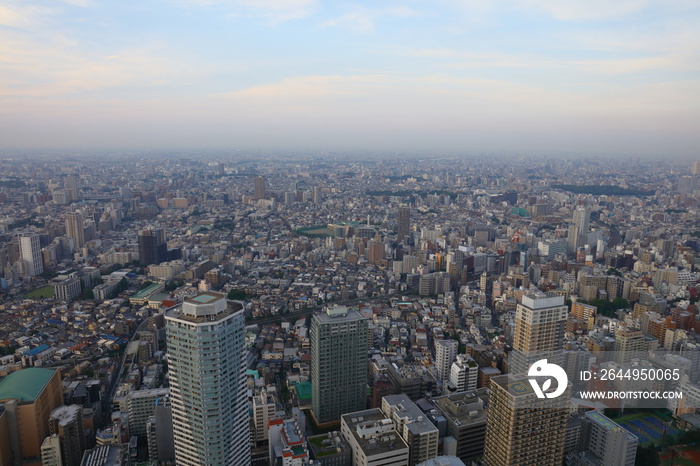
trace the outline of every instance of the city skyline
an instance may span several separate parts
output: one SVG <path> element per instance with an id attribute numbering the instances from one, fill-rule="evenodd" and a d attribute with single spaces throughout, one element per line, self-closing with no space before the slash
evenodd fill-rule
<path id="1" fill-rule="evenodd" d="M 538 1 L 512 1 L 486 5 L 471 1 L 350 4 L 304 0 L 269 2 L 198 0 L 165 1 L 148 5 L 123 1 L 116 7 L 88 0 L 12 2 L 0 6 L 0 36 L 3 76 L 0 80 L 0 121 L 7 130 L 2 149 L 212 149 L 328 150 L 554 154 L 621 154 L 663 157 L 692 155 L 699 140 L 692 123 L 698 119 L 698 29 L 694 27 L 700 13 L 694 3 L 629 1 L 617 4 Z"/>
<path id="2" fill-rule="evenodd" d="M 84 158 L 18 157 L 4 160 L 0 196 L 0 463 L 41 457 L 44 464 L 89 465 L 109 455 L 115 464 L 140 463 L 304 466 L 309 464 L 427 466 L 448 460 L 451 465 L 563 464 L 652 464 L 677 457 L 698 464 L 700 389 L 700 160 L 678 163 L 643 160 L 536 158 L 352 158 L 341 155 L 287 160 L 249 156 L 234 162 L 219 155 L 177 153 L 155 158 Z"/>

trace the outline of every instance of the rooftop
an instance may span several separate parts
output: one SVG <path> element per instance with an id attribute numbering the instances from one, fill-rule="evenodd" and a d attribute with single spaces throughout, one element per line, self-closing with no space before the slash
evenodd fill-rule
<path id="1" fill-rule="evenodd" d="M 338 431 L 337 431 L 310 437 L 307 437 L 309 447 L 314 458 L 318 458 L 328 456 L 339 454 L 350 454 L 349 448 L 346 442 Z"/>
<path id="2" fill-rule="evenodd" d="M 124 452 L 123 447 L 119 445 L 102 445 L 90 450 L 85 451 L 81 465 L 90 466 L 116 466 L 126 464 L 123 462 Z"/>
<path id="3" fill-rule="evenodd" d="M 403 394 L 386 396 L 382 399 L 393 409 L 393 415 L 406 420 L 409 431 L 416 435 L 432 432 L 437 432 L 438 430 L 427 418 L 423 412 L 418 407 L 407 395 Z"/>
<path id="4" fill-rule="evenodd" d="M 342 312 L 337 314 L 319 313 L 314 314 L 313 318 L 322 323 L 335 323 L 355 321 L 360 320 L 364 320 L 364 318 L 358 311 L 354 310 L 347 309 L 347 312 Z"/>
<path id="5" fill-rule="evenodd" d="M 203 293 L 191 298 L 185 298 L 185 302 L 190 302 L 196 304 L 204 304 L 211 303 L 223 297 L 223 295 L 216 293 Z"/>
<path id="6" fill-rule="evenodd" d="M 394 425 L 392 421 L 386 418 L 380 409 L 371 409 L 343 415 L 341 417 L 342 422 L 348 425 L 350 431 L 356 442 L 368 457 L 393 451 L 408 449 L 408 447 L 402 438 L 394 429 Z"/>
<path id="7" fill-rule="evenodd" d="M 563 296 L 550 293 L 545 294 L 543 293 L 529 293 L 522 297 L 522 305 L 530 309 L 543 309 L 552 307 L 565 305 L 564 298 Z"/>
<path id="8" fill-rule="evenodd" d="M 486 416 L 487 412 L 485 408 L 488 403 L 489 396 L 487 389 L 481 388 L 480 389 L 461 392 L 436 398 L 433 402 L 438 409 L 442 412 L 444 416 L 457 426 L 465 426 L 482 424 L 486 422 Z"/>
<path id="9" fill-rule="evenodd" d="M 457 457 L 453 456 L 439 456 L 427 460 L 427 461 L 418 464 L 415 466 L 465 466 L 465 464 L 462 460 Z"/>
<path id="10" fill-rule="evenodd" d="M 72 421 L 76 420 L 79 415 L 82 411 L 82 407 L 78 405 L 70 405 L 68 406 L 61 406 L 55 409 L 51 413 L 50 418 L 58 420 L 59 425 L 64 426 L 68 425 Z"/>
<path id="11" fill-rule="evenodd" d="M 10 374 L 0 381 L 0 401 L 12 399 L 20 401 L 31 402 L 35 400 L 42 392 L 56 371 L 47 369 L 37 368 L 27 368 Z"/>
<path id="12" fill-rule="evenodd" d="M 159 283 L 155 283 L 141 290 L 135 294 L 130 298 L 135 299 L 143 299 L 156 292 L 163 288 L 163 285 Z"/>
<path id="13" fill-rule="evenodd" d="M 601 413 L 597 411 L 592 410 L 585 413 L 586 418 L 590 419 L 596 424 L 604 428 L 608 431 L 623 432 L 627 432 L 628 435 L 633 435 L 624 428 L 605 416 Z"/>
<path id="14" fill-rule="evenodd" d="M 205 292 L 193 297 L 187 297 L 181 305 L 167 311 L 164 315 L 168 318 L 178 319 L 193 323 L 206 323 L 221 320 L 243 309 L 243 305 L 239 302 L 226 300 L 226 296 L 220 293 L 212 292 Z"/>

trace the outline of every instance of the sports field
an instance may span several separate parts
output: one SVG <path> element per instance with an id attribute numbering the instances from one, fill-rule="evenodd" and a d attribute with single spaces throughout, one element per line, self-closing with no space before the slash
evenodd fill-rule
<path id="1" fill-rule="evenodd" d="M 29 292 L 25 293 L 25 298 L 37 299 L 48 298 L 54 298 L 54 287 L 50 285 L 47 285 L 42 287 L 35 289 Z"/>
<path id="2" fill-rule="evenodd" d="M 678 454 L 672 459 L 671 454 L 667 453 L 661 455 L 661 466 L 696 466 L 700 464 L 700 451 L 697 446 L 690 446 L 688 447 L 682 447 L 678 448 Z"/>
<path id="3" fill-rule="evenodd" d="M 650 412 L 639 412 L 614 419 L 617 423 L 631 432 L 639 438 L 639 444 L 646 445 L 652 442 L 659 447 L 663 436 L 663 419 L 654 413 Z M 667 437 L 678 435 L 679 431 L 674 428 L 669 426 L 667 430 Z"/>

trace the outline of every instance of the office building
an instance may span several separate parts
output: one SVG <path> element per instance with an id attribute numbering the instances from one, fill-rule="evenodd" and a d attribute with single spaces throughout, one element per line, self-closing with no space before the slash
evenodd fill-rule
<path id="1" fill-rule="evenodd" d="M 64 181 L 64 188 L 68 196 L 69 202 L 74 202 L 79 199 L 78 188 L 78 178 L 74 175 L 68 175 Z"/>
<path id="2" fill-rule="evenodd" d="M 597 307 L 592 305 L 576 302 L 572 303 L 571 312 L 573 318 L 584 322 L 585 328 L 587 330 L 592 330 L 595 324 L 595 318 L 597 314 Z"/>
<path id="3" fill-rule="evenodd" d="M 368 262 L 372 264 L 378 264 L 385 259 L 385 248 L 384 244 L 370 241 L 368 248 Z"/>
<path id="4" fill-rule="evenodd" d="M 421 463 L 415 466 L 466 466 L 464 462 L 455 456 L 447 455 L 443 455 L 431 459 Z"/>
<path id="5" fill-rule="evenodd" d="M 310 334 L 311 356 L 310 376 L 312 385 L 312 412 L 318 424 L 338 421 L 341 414 L 361 410 L 366 407 L 367 379 L 368 322 L 356 311 L 348 309 L 344 306 L 328 307 L 325 312 L 314 315 L 311 322 Z"/>
<path id="6" fill-rule="evenodd" d="M 438 445 L 439 431 L 410 398 L 404 394 L 385 396 L 382 400 L 382 411 L 386 417 L 393 421 L 397 431 L 409 447 L 409 465 L 412 466 L 437 456 L 438 452 Z"/>
<path id="7" fill-rule="evenodd" d="M 491 379 L 484 456 L 484 462 L 489 466 L 561 466 L 563 459 L 571 384 L 569 384 L 563 394 L 555 398 L 538 398 L 526 377 L 503 375 Z"/>
<path id="8" fill-rule="evenodd" d="M 314 465 L 325 466 L 352 466 L 352 451 L 349 445 L 344 439 L 339 431 L 334 431 L 324 434 L 307 437 L 307 442 L 311 458 L 314 460 Z"/>
<path id="9" fill-rule="evenodd" d="M 167 260 L 167 245 L 164 230 L 159 228 L 157 229 L 149 229 L 138 231 L 138 241 L 139 259 L 140 263 L 144 265 L 159 264 Z"/>
<path id="10" fill-rule="evenodd" d="M 566 462 L 570 466 L 634 466 L 638 442 L 637 437 L 598 411 L 587 411 L 583 417 L 579 442 L 579 452 L 568 457 Z"/>
<path id="11" fill-rule="evenodd" d="M 445 386 L 449 380 L 452 363 L 453 363 L 457 354 L 459 344 L 457 340 L 435 340 L 435 363 L 437 370 L 439 380 L 443 381 Z"/>
<path id="12" fill-rule="evenodd" d="M 250 463 L 249 427 L 246 390 L 244 336 L 244 311 L 242 303 L 227 301 L 224 294 L 208 292 L 184 300 L 183 304 L 166 312 L 165 318 L 166 324 L 171 397 L 176 463 L 183 466 L 208 464 L 241 465 Z"/>
<path id="13" fill-rule="evenodd" d="M 79 212 L 75 212 L 73 213 L 67 213 L 65 222 L 66 230 L 66 235 L 73 240 L 73 246 L 74 250 L 81 248 L 85 245 L 86 241 L 85 237 L 84 222 L 83 215 Z"/>
<path id="14" fill-rule="evenodd" d="M 409 447 L 396 430 L 395 424 L 385 416 L 381 410 L 376 408 L 341 415 L 341 433 L 350 446 L 352 452 L 353 466 L 404 466 L 409 464 Z"/>
<path id="15" fill-rule="evenodd" d="M 41 464 L 47 466 L 64 466 L 61 454 L 62 453 L 60 440 L 57 434 L 53 434 L 50 436 L 45 438 L 41 446 Z M 0 461 L 0 465 L 4 466 L 7 464 Z"/>
<path id="16" fill-rule="evenodd" d="M 8 466 L 12 464 L 13 454 L 13 450 L 11 440 L 11 433 L 10 426 L 14 425 L 14 421 L 10 422 L 9 418 L 13 415 L 7 412 L 1 402 L 0 404 L 0 466 Z"/>
<path id="17" fill-rule="evenodd" d="M 19 237 L 20 251 L 21 259 L 27 263 L 27 271 L 30 276 L 36 276 L 43 273 L 43 264 L 39 234 L 26 234 Z"/>
<path id="18" fill-rule="evenodd" d="M 527 373 L 531 364 L 538 360 L 545 358 L 551 363 L 561 363 L 561 354 L 568 312 L 568 308 L 564 302 L 564 297 L 560 295 L 546 294 L 529 294 L 522 297 L 522 302 L 516 306 L 515 329 L 513 343 L 513 351 L 510 357 L 510 373 Z"/>
<path id="19" fill-rule="evenodd" d="M 577 249 L 584 246 L 586 241 L 586 236 L 589 231 L 590 217 L 590 210 L 583 207 L 579 207 L 573 211 L 573 224 L 569 228 L 567 241 L 568 243 L 568 252 L 573 253 L 577 251 Z"/>
<path id="20" fill-rule="evenodd" d="M 483 456 L 487 421 L 487 408 L 489 401 L 488 389 L 481 388 L 477 390 L 462 392 L 435 398 L 433 404 L 446 420 L 446 437 L 443 449 L 444 454 L 457 456 L 464 462 L 468 464 L 472 461 Z"/>
<path id="21" fill-rule="evenodd" d="M 102 445 L 86 451 L 83 456 L 81 466 L 126 466 L 131 465 L 128 444 L 109 444 L 107 445 Z"/>
<path id="22" fill-rule="evenodd" d="M 60 406 L 52 411 L 49 420 L 49 431 L 52 436 L 56 435 L 60 444 L 60 450 L 61 464 L 64 466 L 79 466 L 81 462 L 83 454 L 86 448 L 86 440 L 83 423 L 82 406 L 74 404 L 69 406 Z M 44 455 L 44 447 L 42 444 L 42 458 Z"/>
<path id="23" fill-rule="evenodd" d="M 406 206 L 398 207 L 397 234 L 397 242 L 406 244 L 410 233 L 410 207 Z"/>
<path id="24" fill-rule="evenodd" d="M 266 177 L 259 176 L 254 178 L 254 200 L 266 199 Z"/>
<path id="25" fill-rule="evenodd" d="M 276 417 L 276 402 L 274 396 L 266 390 L 264 388 L 261 392 L 253 397 L 253 422 L 255 429 L 255 442 L 261 442 L 269 440 L 268 433 L 268 425 L 270 421 Z"/>
<path id="26" fill-rule="evenodd" d="M 129 429 L 131 435 L 140 436 L 146 436 L 147 430 L 147 422 L 155 413 L 155 408 L 160 401 L 165 402 L 169 399 L 170 393 L 169 388 L 156 388 L 152 389 L 135 390 L 128 393 L 126 399 L 128 417 Z"/>
<path id="27" fill-rule="evenodd" d="M 58 300 L 67 301 L 72 300 L 81 294 L 82 288 L 80 279 L 72 277 L 64 280 L 57 281 L 53 283 L 54 291 L 54 298 Z"/>
<path id="28" fill-rule="evenodd" d="M 172 410 L 169 400 L 160 399 L 155 402 L 154 415 L 148 420 L 147 427 L 147 437 L 149 452 L 149 459 L 153 461 L 157 461 L 161 464 L 174 464 L 175 456 Z"/>
<path id="29" fill-rule="evenodd" d="M 557 254 L 565 255 L 567 251 L 567 240 L 547 240 L 543 241 L 538 241 L 538 254 L 543 257 L 550 261 L 555 258 Z"/>
<path id="30" fill-rule="evenodd" d="M 309 464 L 309 453 L 303 435 L 295 419 L 275 419 L 269 423 L 269 464 L 276 466 L 304 466 Z"/>
<path id="31" fill-rule="evenodd" d="M 396 392 L 406 394 L 411 400 L 415 401 L 430 395 L 435 389 L 437 384 L 434 376 L 425 365 L 416 363 L 402 363 L 392 362 L 388 367 L 388 376 Z"/>
<path id="32" fill-rule="evenodd" d="M 18 463 L 31 460 L 36 461 L 41 457 L 41 447 L 44 440 L 49 434 L 49 419 L 52 411 L 63 404 L 63 393 L 59 371 L 39 368 L 27 368 L 10 374 L 0 381 L 0 407 L 4 407 L 4 411 L 7 418 L 7 430 L 9 434 L 11 453 Z M 0 459 L 8 456 L 8 451 L 0 451 Z M 6 449 L 8 444 L 0 440 L 0 449 Z"/>
<path id="33" fill-rule="evenodd" d="M 459 392 L 470 390 L 475 390 L 477 386 L 479 369 L 478 365 L 474 359 L 466 355 L 458 354 L 451 366 L 450 373 L 450 389 Z"/>

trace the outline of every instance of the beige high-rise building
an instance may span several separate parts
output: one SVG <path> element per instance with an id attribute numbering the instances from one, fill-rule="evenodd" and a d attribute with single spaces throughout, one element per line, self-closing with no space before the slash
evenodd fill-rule
<path id="1" fill-rule="evenodd" d="M 580 320 L 585 322 L 587 331 L 593 329 L 595 322 L 595 318 L 597 314 L 597 307 L 593 305 L 576 302 L 572 304 L 571 313 L 574 319 Z"/>
<path id="2" fill-rule="evenodd" d="M 700 175 L 700 161 L 694 161 L 691 167 L 691 174 L 694 175 Z"/>
<path id="3" fill-rule="evenodd" d="M 41 447 L 41 457 L 42 465 L 47 466 L 65 466 L 61 456 L 62 451 L 60 439 L 57 434 L 52 434 L 52 436 L 46 437 Z"/>
<path id="4" fill-rule="evenodd" d="M 63 404 L 63 396 L 60 371 L 38 368 L 30 368 L 11 373 L 0 382 L 0 409 L 4 408 L 7 419 L 7 429 L 10 441 L 9 445 L 14 457 L 24 464 L 41 464 L 41 446 L 44 440 L 49 434 L 49 419 L 52 411 Z M 0 440 L 0 461 L 7 457 L 7 442 Z M 0 433 L 4 430 L 0 424 Z"/>
<path id="5" fill-rule="evenodd" d="M 10 440 L 11 436 L 10 431 L 10 423 L 9 419 L 10 415 L 0 404 L 0 466 L 8 466 L 12 465 L 12 445 Z"/>
<path id="6" fill-rule="evenodd" d="M 564 302 L 564 297 L 560 295 L 529 294 L 522 297 L 522 303 L 517 305 L 516 312 L 513 348 L 510 365 L 512 373 L 526 373 L 533 362 L 544 358 L 552 358 L 563 349 L 563 340 L 568 312 L 568 308 Z M 556 363 L 561 361 L 549 360 Z"/>
<path id="7" fill-rule="evenodd" d="M 504 375 L 492 378 L 487 419 L 484 459 L 485 464 L 491 466 L 560 466 L 562 462 L 566 437 L 567 411 L 571 389 L 570 384 L 563 394 L 555 398 L 538 398 L 526 377 Z"/>
<path id="8" fill-rule="evenodd" d="M 253 397 L 253 421 L 255 429 L 255 441 L 258 443 L 269 440 L 269 436 L 268 425 L 270 421 L 276 418 L 276 410 L 277 412 L 276 402 L 273 394 L 264 389 Z"/>
<path id="9" fill-rule="evenodd" d="M 73 202 L 77 201 L 79 197 L 78 190 L 78 178 L 74 175 L 68 175 L 64 181 L 64 188 L 69 197 L 69 201 Z"/>
<path id="10" fill-rule="evenodd" d="M 615 334 L 615 348 L 616 356 L 615 360 L 620 364 L 624 364 L 635 358 L 641 357 L 649 351 L 658 348 L 658 342 L 656 338 L 645 336 L 641 330 L 626 328 L 619 328 Z"/>
<path id="11" fill-rule="evenodd" d="M 84 218 L 80 212 L 66 213 L 66 235 L 74 240 L 73 246 L 75 249 L 83 247 L 85 244 Z"/>
<path id="12" fill-rule="evenodd" d="M 259 176 L 254 179 L 254 199 L 257 200 L 264 199 L 266 196 L 266 177 Z"/>

